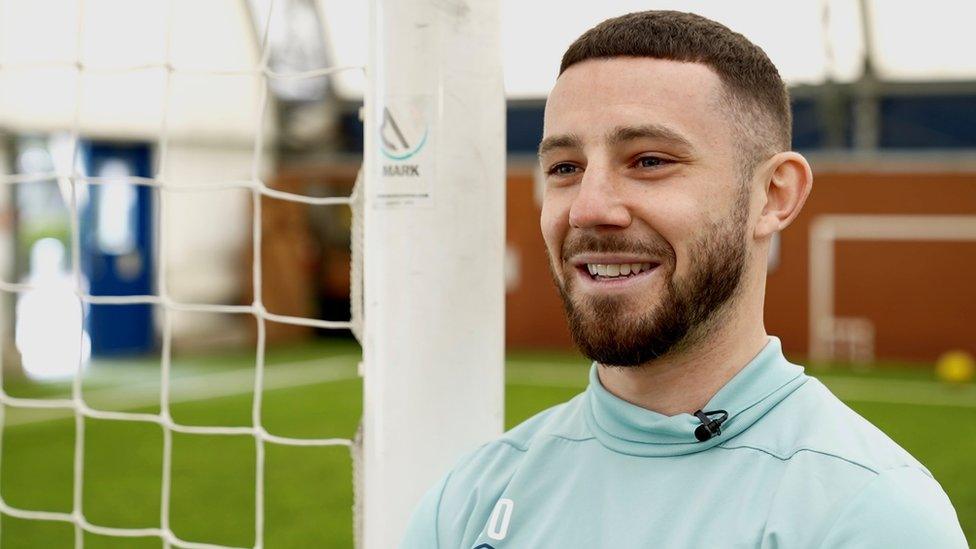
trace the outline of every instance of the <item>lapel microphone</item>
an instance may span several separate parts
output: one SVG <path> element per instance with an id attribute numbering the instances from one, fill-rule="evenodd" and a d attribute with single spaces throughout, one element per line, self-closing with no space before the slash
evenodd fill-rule
<path id="1" fill-rule="evenodd" d="M 702 424 L 695 429 L 695 435 L 698 441 L 703 442 L 721 434 L 721 424 L 728 419 L 728 412 L 724 410 L 717 410 L 705 412 L 699 410 L 694 412 L 694 416 L 700 420 Z M 720 417 L 714 419 L 709 417 L 713 415 L 720 415 Z"/>

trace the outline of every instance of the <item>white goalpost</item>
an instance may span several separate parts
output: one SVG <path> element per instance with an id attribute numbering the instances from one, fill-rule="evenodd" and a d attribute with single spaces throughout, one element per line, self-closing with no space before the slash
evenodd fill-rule
<path id="1" fill-rule="evenodd" d="M 499 42 L 501 9 L 495 0 L 433 2 L 422 0 L 371 0 L 371 32 L 365 117 L 366 138 L 365 251 L 365 379 L 362 471 L 364 475 L 364 548 L 373 549 L 395 547 L 421 494 L 465 452 L 501 433 L 503 417 L 505 113 Z"/>
<path id="2" fill-rule="evenodd" d="M 226 546 L 179 538 L 170 526 L 174 432 L 217 437 L 242 436 L 254 438 L 254 548 L 265 547 L 265 450 L 268 445 L 348 447 L 356 470 L 356 545 L 368 549 L 395 547 L 421 494 L 465 452 L 500 434 L 503 426 L 505 115 L 499 42 L 499 6 L 497 0 L 460 1 L 370 0 L 368 82 L 364 100 L 364 167 L 352 196 L 314 197 L 284 192 L 267 185 L 265 125 L 270 107 L 269 86 L 276 79 L 319 78 L 351 67 L 327 67 L 300 73 L 278 74 L 270 68 L 268 37 L 275 0 L 269 0 L 263 32 L 258 32 L 258 64 L 248 69 L 184 69 L 171 62 L 172 20 L 167 18 L 165 59 L 155 63 L 105 67 L 88 64 L 83 54 L 85 0 L 74 0 L 77 31 L 75 57 L 65 62 L 0 63 L 0 76 L 11 78 L 33 71 L 63 71 L 76 86 L 72 114 L 61 121 L 54 115 L 35 126 L 44 131 L 59 129 L 72 135 L 72 162 L 50 173 L 0 173 L 0 186 L 52 179 L 64 182 L 69 192 L 71 270 L 77 301 L 88 304 L 149 304 L 161 310 L 160 413 L 97 410 L 84 400 L 82 358 L 75 371 L 70 399 L 21 398 L 5 393 L 0 363 L 0 437 L 6 408 L 59 409 L 74 416 L 72 507 L 69 513 L 19 508 L 0 498 L 0 516 L 72 524 L 76 549 L 84 546 L 85 533 L 124 538 L 158 537 L 165 547 L 222 548 Z M 165 223 L 171 195 L 237 188 L 249 193 L 253 219 L 250 236 L 253 302 L 244 306 L 181 301 L 170 293 L 166 261 L 171 244 L 163 229 L 158 233 L 156 292 L 151 295 L 92 295 L 83 284 L 78 190 L 87 185 L 137 185 L 153 187 L 158 199 L 158 218 Z M 363 346 L 363 417 L 358 439 L 284 437 L 267 432 L 262 421 L 267 322 L 353 331 Z M 265 309 L 262 297 L 262 199 L 267 197 L 304 204 L 353 209 L 352 312 L 348 322 L 277 315 Z M 174 313 L 189 311 L 253 316 L 257 328 L 252 425 L 244 427 L 186 425 L 175 421 L 169 409 Z M 187 181 L 168 170 L 175 132 L 170 116 L 173 79 L 183 74 L 254 77 L 258 85 L 249 174 L 239 178 Z M 150 528 L 121 528 L 95 524 L 84 513 L 85 419 L 144 423 L 161 427 L 163 444 L 159 526 Z M 79 139 L 92 130 L 81 117 L 85 77 L 94 74 L 122 75 L 157 72 L 162 81 L 161 116 L 154 134 L 157 167 L 151 177 L 94 177 L 78 169 Z M 0 279 L 0 290 L 17 295 L 37 290 L 28 283 Z M 0 105 L 5 120 L 30 129 L 32 123 L 15 113 L 12 102 Z M 95 130 L 98 135 L 114 135 L 104 124 Z M 176 0 L 166 0 L 171 18 Z"/>

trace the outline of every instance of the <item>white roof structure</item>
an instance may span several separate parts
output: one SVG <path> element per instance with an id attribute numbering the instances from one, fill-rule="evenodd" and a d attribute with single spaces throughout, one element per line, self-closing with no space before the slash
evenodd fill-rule
<path id="1" fill-rule="evenodd" d="M 260 96 L 260 46 L 254 18 L 263 26 L 270 0 L 84 0 L 83 16 L 78 15 L 79 0 L 0 0 L 0 127 L 46 132 L 70 128 L 75 118 L 76 62 L 85 64 L 78 119 L 85 132 L 93 135 L 157 136 L 163 119 L 167 61 L 176 71 L 171 81 L 168 125 L 173 135 L 209 140 L 253 137 Z M 727 24 L 764 48 L 790 84 L 818 84 L 828 79 L 848 83 L 861 77 L 865 47 L 860 0 L 681 0 L 577 2 L 556 3 L 546 0 L 497 0 L 503 4 L 502 55 L 509 98 L 544 98 L 554 80 L 560 56 L 568 44 L 583 31 L 607 17 L 648 8 L 693 11 Z M 969 28 L 976 17 L 976 2 L 961 0 L 927 0 L 924 10 L 911 3 L 863 0 L 870 18 L 872 63 L 881 80 L 903 81 L 976 80 L 976 34 Z M 361 66 L 365 62 L 369 37 L 367 0 L 276 0 L 270 35 L 272 70 L 285 73 L 331 66 Z M 366 81 L 360 69 L 336 73 L 331 85 L 340 98 L 360 99 Z M 273 87 L 276 96 L 291 99 L 320 95 L 323 87 L 296 80 Z"/>
<path id="2" fill-rule="evenodd" d="M 157 137 L 163 124 L 167 58 L 176 71 L 170 81 L 167 123 L 172 136 L 206 140 L 241 139 L 255 133 L 260 79 L 252 72 L 259 64 L 258 45 L 246 3 L 236 0 L 85 0 L 80 18 L 77 0 L 0 0 L 0 126 L 25 131 L 63 131 L 72 128 L 77 113 L 79 125 L 86 134 L 120 137 Z M 79 87 L 77 66 L 79 62 L 84 66 Z"/>
<path id="3" fill-rule="evenodd" d="M 560 57 L 568 45 L 585 30 L 609 17 L 646 9 L 672 9 L 698 13 L 720 22 L 741 33 L 762 47 L 775 63 L 788 84 L 820 84 L 829 78 L 846 83 L 861 77 L 865 44 L 860 1 L 856 0 L 659 0 L 606 0 L 602 2 L 552 2 L 544 0 L 502 0 L 502 51 L 507 93 L 510 98 L 544 98 L 554 80 Z M 878 77 L 884 80 L 905 81 L 976 80 L 976 36 L 971 27 L 976 17 L 976 2 L 964 0 L 929 0 L 921 10 L 915 3 L 865 0 L 870 22 L 872 59 Z M 367 2 L 347 2 L 343 0 L 318 0 L 337 61 L 343 64 L 364 63 L 367 35 L 359 31 L 367 22 Z M 350 78 L 339 80 L 341 93 L 351 96 L 361 96 L 361 82 Z"/>

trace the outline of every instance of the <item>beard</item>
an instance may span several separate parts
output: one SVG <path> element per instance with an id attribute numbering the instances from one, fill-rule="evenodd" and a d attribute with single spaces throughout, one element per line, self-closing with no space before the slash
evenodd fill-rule
<path id="1" fill-rule="evenodd" d="M 672 247 L 659 239 L 648 242 L 630 240 L 620 235 L 598 236 L 588 233 L 566 241 L 562 255 L 567 258 L 579 252 L 632 253 L 657 258 L 661 272 L 655 273 L 665 277 L 665 286 L 655 305 L 633 312 L 632 297 L 610 296 L 573 297 L 574 276 L 566 276 L 562 284 L 554 271 L 553 276 L 563 302 L 573 340 L 585 356 L 601 364 L 609 366 L 639 366 L 692 346 L 706 337 L 711 329 L 721 318 L 719 313 L 736 295 L 741 284 L 747 256 L 745 236 L 748 207 L 748 192 L 736 202 L 732 215 L 723 222 L 712 224 L 690 247 L 690 272 L 680 279 L 675 276 L 676 257 Z M 653 302 L 656 296 L 648 295 L 637 307 Z"/>

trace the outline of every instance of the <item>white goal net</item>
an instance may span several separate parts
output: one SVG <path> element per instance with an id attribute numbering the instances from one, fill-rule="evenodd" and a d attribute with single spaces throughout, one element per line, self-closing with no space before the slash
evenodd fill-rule
<path id="1" fill-rule="evenodd" d="M 52 71 L 71 71 L 75 87 L 69 132 L 70 160 L 61 170 L 47 173 L 8 173 L 0 176 L 0 185 L 24 185 L 51 180 L 63 183 L 70 220 L 70 255 L 72 290 L 81 303 L 101 305 L 150 304 L 160 311 L 161 367 L 159 414 L 101 410 L 87 403 L 83 390 L 82 343 L 75 349 L 78 361 L 70 398 L 20 398 L 0 390 L 0 430 L 7 408 L 65 410 L 74 415 L 73 502 L 69 513 L 15 507 L 0 497 L 0 514 L 21 519 L 69 523 L 75 527 L 75 547 L 84 547 L 85 533 L 127 538 L 158 537 L 166 547 L 207 548 L 228 547 L 178 537 L 171 526 L 174 433 L 224 437 L 254 437 L 254 547 L 264 547 L 265 499 L 265 457 L 267 445 L 352 447 L 352 441 L 344 438 L 294 438 L 269 433 L 262 420 L 267 322 L 272 322 L 333 330 L 350 329 L 359 334 L 361 307 L 354 305 L 349 321 L 330 321 L 273 314 L 266 309 L 262 299 L 262 196 L 308 205 L 353 208 L 354 220 L 360 216 L 355 196 L 329 197 L 305 196 L 274 189 L 261 177 L 266 171 L 267 152 L 264 137 L 269 104 L 269 88 L 275 80 L 315 79 L 343 70 L 364 70 L 360 67 L 330 67 L 295 73 L 278 73 L 270 68 L 268 43 L 274 2 L 269 2 L 259 43 L 259 63 L 252 68 L 182 68 L 169 61 L 174 39 L 172 21 L 166 21 L 165 59 L 162 63 L 121 66 L 97 66 L 86 62 L 81 45 L 91 38 L 86 23 L 86 2 L 79 0 L 70 4 L 75 11 L 77 55 L 73 62 L 1 63 L 0 68 L 4 85 L 13 86 Z M 167 278 L 170 241 L 165 230 L 158 231 L 155 291 L 150 295 L 93 295 L 87 290 L 81 267 L 82 249 L 78 197 L 90 185 L 134 185 L 154 188 L 157 199 L 157 220 L 173 219 L 166 210 L 172 193 L 199 193 L 238 188 L 250 193 L 253 302 L 248 305 L 221 305 L 180 301 L 171 295 Z M 170 394 L 173 316 L 180 312 L 217 313 L 252 316 L 257 324 L 251 426 L 232 427 L 181 424 L 173 419 Z M 249 178 L 239 180 L 183 181 L 168 172 L 171 129 L 172 83 L 182 75 L 254 77 L 257 81 L 257 110 L 247 124 L 253 125 L 254 142 Z M 155 424 L 163 429 L 162 479 L 159 526 L 152 528 L 123 528 L 100 525 L 85 516 L 86 419 Z M 160 75 L 160 122 L 155 145 L 155 174 L 150 177 L 124 176 L 94 177 L 79 170 L 79 145 L 86 130 L 82 106 L 86 104 L 86 79 L 91 75 L 106 76 L 145 74 Z M 19 0 L 2 0 L 5 30 L 37 22 L 17 19 L 18 14 L 34 12 Z M 30 283 L 2 280 L 0 290 L 24 295 L 38 289 Z M 352 302 L 359 303 L 360 271 L 354 256 Z M 31 48 L 31 42 L 13 43 L 7 40 L 4 60 L 11 59 L 11 47 Z M 177 2 L 160 2 L 171 19 Z M 54 322 L 57 318 L 40 318 L 41 322 Z M 115 115 L 124 119 L 125 111 Z"/>
<path id="2" fill-rule="evenodd" d="M 77 306 L 66 321 L 79 335 L 67 348 L 76 355 L 70 394 L 62 399 L 11 394 L 0 376 L 0 440 L 15 410 L 56 411 L 73 417 L 70 511 L 19 505 L 4 496 L 10 477 L 0 474 L 0 529 L 8 519 L 65 525 L 73 530 L 74 547 L 85 547 L 91 535 L 122 540 L 120 545 L 151 537 L 166 547 L 269 547 L 268 460 L 276 447 L 334 447 L 347 450 L 355 471 L 355 545 L 371 549 L 394 547 L 419 496 L 462 454 L 501 432 L 504 341 L 504 205 L 505 183 L 504 108 L 499 40 L 500 10 L 497 2 L 369 1 L 368 27 L 353 31 L 369 38 L 365 66 L 331 66 L 286 72 L 272 57 L 276 4 L 342 5 L 331 0 L 0 0 L 0 137 L 33 132 L 62 135 L 62 160 L 49 170 L 23 170 L 17 165 L 0 172 L 2 188 L 55 181 L 66 205 L 69 270 L 64 287 Z M 363 167 L 354 189 L 346 196 L 315 196 L 272 186 L 276 148 L 267 129 L 276 105 L 272 92 L 279 83 L 319 80 L 349 72 L 365 73 Z M 271 433 L 263 397 L 268 386 L 269 327 L 274 324 L 353 332 L 362 344 L 362 423 L 357 439 L 284 436 Z M 352 211 L 351 313 L 348 320 L 328 320 L 276 313 L 269 305 L 265 211 L 267 200 Z M 254 370 L 249 425 L 190 424 L 174 416 L 174 341 L 178 316 L 190 313 L 251 317 L 255 326 Z M 174 447 L 182 435 L 252 439 L 253 489 L 253 541 L 227 544 L 181 534 L 174 520 L 179 499 Z M 174 243 L 173 226 L 184 223 L 174 207 L 219 190 L 249 194 L 248 207 L 251 304 L 237 305 L 194 299 L 174 281 L 173 252 L 192 243 L 193 227 L 183 229 L 184 239 Z M 85 388 L 84 356 L 92 344 L 82 329 L 87 307 L 153 306 L 160 343 L 158 412 L 99 407 Z M 91 291 L 86 277 L 84 204 L 93 189 L 148 188 L 155 198 L 154 290 L 133 295 Z M 162 432 L 158 526 L 122 527 L 95 519 L 88 475 L 94 464 L 86 433 L 93 421 L 157 426 Z M 86 138 L 152 141 L 155 160 L 150 174 L 92 174 L 81 161 Z M 185 143 L 225 140 L 222 133 L 206 133 L 210 122 L 251 143 L 241 177 L 222 165 L 231 155 L 209 152 L 207 176 L 187 177 L 174 157 L 188 158 Z M 125 41 L 142 39 L 126 25 L 128 17 L 154 20 L 163 35 L 154 61 L 128 55 Z M 249 11 L 258 23 L 249 43 L 234 44 L 209 29 Z M 0 290 L 18 300 L 38 289 L 30 279 L 0 279 Z M 253 90 L 253 107 L 243 119 L 230 107 L 242 86 Z M 55 42 L 60 54 L 49 57 L 33 55 L 40 40 Z M 248 53 L 227 66 L 213 63 L 213 52 Z M 187 92 L 210 98 L 206 108 L 187 111 Z M 192 48 L 181 45 L 181 32 L 205 36 Z M 205 252 L 183 268 L 192 270 L 212 259 Z M 56 324 L 65 318 L 41 314 L 34 324 Z M 209 76 L 229 80 L 222 89 L 207 86 Z M 99 51 L 124 62 L 98 63 Z M 228 224 L 226 211 L 210 220 L 213 225 Z M 5 469 L 6 448 L 0 446 L 0 472 Z"/>

